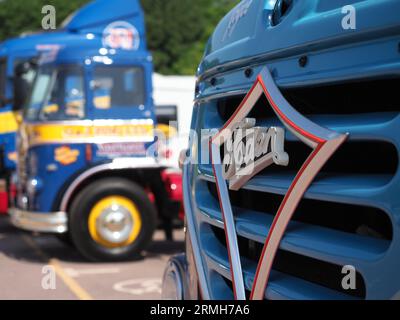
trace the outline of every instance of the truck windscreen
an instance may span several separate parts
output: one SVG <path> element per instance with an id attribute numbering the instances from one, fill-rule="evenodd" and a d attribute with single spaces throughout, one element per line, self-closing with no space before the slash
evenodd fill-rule
<path id="1" fill-rule="evenodd" d="M 39 68 L 36 78 L 34 82 L 32 91 L 25 115 L 28 120 L 57 120 L 82 119 L 85 115 L 85 97 L 83 71 L 81 67 L 75 66 L 60 66 L 56 68 L 48 66 Z"/>

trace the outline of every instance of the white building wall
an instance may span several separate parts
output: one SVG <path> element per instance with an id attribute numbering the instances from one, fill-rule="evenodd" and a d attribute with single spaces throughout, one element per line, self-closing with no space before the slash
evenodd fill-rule
<path id="1" fill-rule="evenodd" d="M 165 76 L 155 73 L 153 76 L 153 97 L 155 106 L 170 105 L 176 105 L 177 107 L 179 137 L 170 142 L 169 148 L 173 150 L 173 155 L 168 162 L 170 166 L 177 167 L 179 154 L 182 149 L 187 148 L 188 144 L 188 139 L 190 128 L 195 90 L 196 77 L 192 76 Z"/>

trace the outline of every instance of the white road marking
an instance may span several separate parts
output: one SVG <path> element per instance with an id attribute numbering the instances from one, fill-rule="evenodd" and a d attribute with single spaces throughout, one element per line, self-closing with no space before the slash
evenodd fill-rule
<path id="1" fill-rule="evenodd" d="M 161 294 L 161 285 L 162 281 L 158 278 L 146 278 L 142 279 L 133 279 L 124 281 L 114 284 L 113 289 L 119 292 L 126 293 L 137 296 L 152 293 L 156 293 Z"/>
<path id="2" fill-rule="evenodd" d="M 80 286 L 80 284 L 66 273 L 61 264 L 57 259 L 50 259 L 46 254 L 38 245 L 32 238 L 25 234 L 21 235 L 21 237 L 26 244 L 45 262 L 54 268 L 57 275 L 61 278 L 64 283 L 77 298 L 81 300 L 93 300 L 93 298 L 84 288 Z"/>
<path id="3" fill-rule="evenodd" d="M 112 268 L 92 269 L 81 269 L 79 270 L 71 268 L 64 268 L 65 272 L 71 277 L 76 278 L 82 276 L 89 275 L 93 275 L 112 274 L 116 274 L 120 272 L 120 268 Z"/>

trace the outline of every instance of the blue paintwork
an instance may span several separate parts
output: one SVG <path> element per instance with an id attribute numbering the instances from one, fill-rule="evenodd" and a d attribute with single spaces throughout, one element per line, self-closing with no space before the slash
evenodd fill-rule
<path id="1" fill-rule="evenodd" d="M 71 179 L 77 172 L 80 172 L 86 168 L 85 153 L 85 145 L 73 144 L 67 144 L 71 149 L 80 151 L 77 161 L 67 166 L 63 166 L 54 160 L 54 155 L 55 149 L 64 145 L 45 145 L 32 148 L 29 150 L 29 154 L 27 158 L 27 162 L 35 156 L 37 165 L 36 174 L 32 175 L 31 168 L 27 168 L 31 178 L 35 178 L 40 181 L 38 190 L 34 199 L 31 199 L 30 210 L 42 212 L 52 212 L 54 203 L 55 200 L 63 189 L 65 183 Z M 50 164 L 56 164 L 58 169 L 54 172 L 49 172 L 46 167 Z"/>
<path id="2" fill-rule="evenodd" d="M 40 186 L 33 201 L 30 205 L 30 210 L 41 212 L 53 212 L 59 210 L 59 204 L 60 198 L 64 193 L 69 184 L 79 175 L 93 166 L 111 162 L 112 158 L 97 155 L 97 145 L 93 144 L 91 146 L 93 157 L 91 161 L 87 161 L 85 157 L 86 151 L 86 144 L 55 144 L 53 145 L 44 145 L 31 148 L 29 152 L 28 160 L 35 156 L 38 161 L 35 175 L 30 174 L 30 178 L 35 178 L 39 180 Z M 67 146 L 74 150 L 79 150 L 79 155 L 76 162 L 68 165 L 62 165 L 54 160 L 55 149 L 63 146 Z M 49 172 L 47 168 L 48 164 L 57 164 L 57 170 L 53 172 Z M 146 150 L 150 145 L 149 143 L 145 145 Z M 141 157 L 145 155 L 136 155 L 136 157 Z M 27 170 L 31 173 L 29 169 Z"/>
<path id="3" fill-rule="evenodd" d="M 10 160 L 7 155 L 16 151 L 15 141 L 16 133 L 8 133 L 6 134 L 0 134 L 0 145 L 3 145 L 5 158 L 3 159 L 4 161 L 4 165 L 6 169 L 11 169 L 15 168 L 15 162 Z"/>
<path id="4" fill-rule="evenodd" d="M 31 178 L 39 179 L 41 187 L 37 191 L 35 197 L 30 205 L 30 210 L 44 213 L 58 211 L 61 198 L 66 189 L 75 178 L 92 167 L 111 162 L 114 157 L 101 156 L 97 155 L 98 147 L 95 143 L 90 145 L 93 157 L 90 161 L 86 161 L 86 144 L 54 144 L 50 145 L 44 145 L 31 148 L 27 160 L 29 164 L 29 158 L 36 157 L 37 163 L 36 175 L 32 175 L 30 169 L 27 170 Z M 67 165 L 62 165 L 54 160 L 55 149 L 63 146 L 67 146 L 74 150 L 79 150 L 79 155 L 75 163 Z M 47 168 L 48 164 L 57 164 L 57 170 L 53 172 L 49 172 Z M 146 154 L 132 154 L 132 157 L 144 157 Z M 146 151 L 153 143 L 145 143 L 144 148 Z"/>
<path id="5" fill-rule="evenodd" d="M 111 1 L 107 0 L 97 0 L 91 2 L 83 7 L 73 14 L 71 20 L 60 29 L 53 32 L 43 32 L 27 35 L 12 39 L 7 40 L 0 44 L 0 58 L 7 58 L 7 73 L 6 96 L 8 99 L 12 98 L 13 88 L 12 80 L 14 69 L 14 61 L 21 59 L 30 59 L 38 56 L 41 52 L 46 50 L 40 48 L 46 45 L 56 45 L 62 48 L 72 46 L 79 47 L 82 53 L 87 50 L 97 50 L 103 47 L 103 31 L 109 24 L 115 21 L 124 21 L 130 23 L 138 30 L 140 37 L 140 45 L 135 54 L 148 57 L 144 26 L 144 19 L 143 12 L 138 1 L 115 0 Z M 11 134 L 14 138 L 7 136 L 0 135 L 0 144 L 4 144 L 7 150 L 15 150 L 15 134 Z M 11 170 L 15 169 L 15 163 L 6 160 L 6 167 Z M 12 105 L 8 105 L 0 109 L 0 112 L 6 112 L 12 110 Z"/>
<path id="6" fill-rule="evenodd" d="M 205 55 L 198 69 L 199 82 L 197 98 L 199 102 L 194 109 L 192 127 L 200 135 L 200 129 L 219 128 L 225 123 L 216 110 L 216 100 L 206 100 L 210 96 L 234 91 L 247 92 L 263 67 L 268 66 L 280 88 L 287 88 L 400 74 L 400 62 L 398 48 L 400 41 L 400 2 L 395 0 L 380 1 L 370 0 L 360 1 L 324 0 L 293 1 L 293 6 L 279 25 L 271 26 L 268 21 L 275 1 L 262 0 L 244 1 L 220 22 L 207 45 Z M 393 175 L 365 175 L 340 174 L 319 176 L 305 194 L 305 198 L 376 207 L 386 213 L 393 226 L 393 237 L 391 241 L 365 237 L 296 222 L 290 224 L 281 244 L 281 249 L 339 265 L 353 264 L 365 280 L 367 299 L 390 299 L 400 292 L 400 277 L 398 273 L 400 266 L 400 199 L 398 195 L 400 187 L 400 172 Z M 221 278 L 230 279 L 229 265 L 226 249 L 220 245 L 211 231 L 210 226 L 223 227 L 219 204 L 215 201 L 207 187 L 206 181 L 214 181 L 211 166 L 206 164 L 186 165 L 184 179 L 186 215 L 196 222 L 191 236 L 200 244 L 201 258 L 199 272 L 205 272 L 206 281 L 211 290 L 211 298 L 233 298 L 232 291 Z M 400 151 L 400 117 L 398 113 L 376 113 L 371 114 L 340 116 L 310 116 L 311 120 L 337 131 L 350 133 L 349 141 L 363 141 L 380 140 L 390 142 Z M 273 272 L 266 293 L 268 299 L 351 299 L 352 297 L 288 275 Z M 272 221 L 272 215 L 235 208 L 237 234 L 263 244 Z M 272 169 L 270 173 L 256 176 L 245 185 L 245 189 L 284 195 L 295 175 L 284 173 L 274 173 Z M 341 25 L 342 15 L 341 8 L 347 4 L 354 4 L 357 14 L 357 30 L 342 30 Z M 247 14 L 240 18 L 230 37 L 223 38 L 232 18 L 245 3 L 251 3 Z M 255 264 L 243 259 L 243 267 L 246 287 L 250 290 L 254 276 Z M 208 143 L 201 145 L 194 139 L 190 149 L 191 157 L 199 162 L 202 152 L 207 152 Z M 298 58 L 305 53 L 309 59 L 306 69 L 299 66 Z M 253 76 L 247 78 L 243 71 L 248 65 L 254 68 Z M 278 120 L 260 121 L 259 126 L 269 126 L 279 123 Z M 293 135 L 287 134 L 287 140 L 296 140 Z M 215 85 L 211 85 L 211 78 L 215 78 Z"/>

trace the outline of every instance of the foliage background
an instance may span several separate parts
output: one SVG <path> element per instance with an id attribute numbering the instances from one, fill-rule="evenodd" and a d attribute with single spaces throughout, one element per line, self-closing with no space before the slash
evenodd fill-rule
<path id="1" fill-rule="evenodd" d="M 165 74 L 194 74 L 197 66 L 202 56 L 205 44 L 219 20 L 232 8 L 237 4 L 240 0 L 141 0 L 142 6 L 145 12 L 148 45 L 153 54 L 156 71 Z M 57 14 L 57 22 L 59 26 L 67 16 L 89 1 L 84 0 L 0 0 L 0 41 L 17 36 L 24 32 L 36 31 L 40 30 L 43 16 L 40 11 L 44 5 L 49 4 L 55 6 Z"/>

